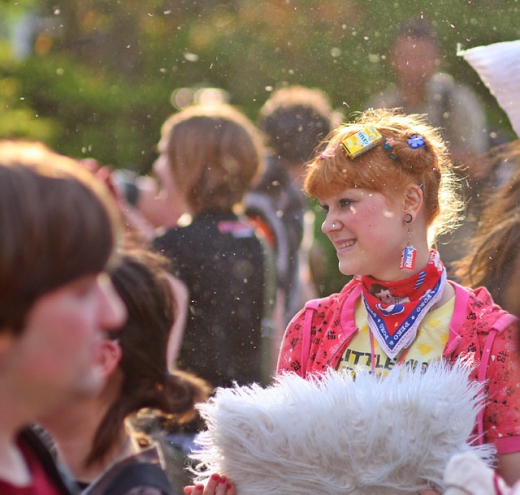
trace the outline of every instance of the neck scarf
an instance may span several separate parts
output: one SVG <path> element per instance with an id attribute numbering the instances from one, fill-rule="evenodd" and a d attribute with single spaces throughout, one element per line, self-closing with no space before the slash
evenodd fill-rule
<path id="1" fill-rule="evenodd" d="M 428 265 L 420 272 L 406 279 L 393 282 L 383 282 L 368 276 L 362 276 L 361 281 L 363 292 L 362 299 L 367 313 L 369 328 L 383 350 L 391 359 L 395 359 L 401 350 L 410 346 L 415 339 L 419 325 L 424 317 L 431 308 L 442 296 L 446 281 L 446 271 L 436 251 L 431 249 Z"/>

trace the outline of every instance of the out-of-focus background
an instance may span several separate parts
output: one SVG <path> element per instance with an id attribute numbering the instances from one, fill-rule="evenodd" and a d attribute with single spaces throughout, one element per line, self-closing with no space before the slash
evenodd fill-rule
<path id="1" fill-rule="evenodd" d="M 458 44 L 462 49 L 520 38 L 520 1 L 514 0 L 96 0 L 2 0 L 0 6 L 0 137 L 26 137 L 42 140 L 59 151 L 79 158 L 93 156 L 102 163 L 146 173 L 153 162 L 161 123 L 178 108 L 213 93 L 198 91 L 204 88 L 222 88 L 229 101 L 255 120 L 258 110 L 273 90 L 284 85 L 295 84 L 321 88 L 329 95 L 334 106 L 346 115 L 364 108 L 370 95 L 388 86 L 394 77 L 387 56 L 398 23 L 404 19 L 423 14 L 437 30 L 443 58 L 442 69 L 474 88 L 485 105 L 490 131 L 508 135 L 511 130 L 506 116 L 470 66 L 456 54 Z"/>

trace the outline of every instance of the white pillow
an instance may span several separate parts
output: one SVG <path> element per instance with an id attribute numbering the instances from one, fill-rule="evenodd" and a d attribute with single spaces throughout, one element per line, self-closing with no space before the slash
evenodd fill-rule
<path id="1" fill-rule="evenodd" d="M 470 446 L 469 441 L 475 422 L 480 402 L 478 396 L 481 385 L 468 379 L 471 370 L 466 365 L 458 364 L 453 367 L 442 363 L 431 363 L 424 372 L 419 364 L 414 372 L 409 367 L 394 368 L 384 380 L 359 370 L 354 380 L 347 375 L 333 371 L 305 380 L 290 372 L 277 378 L 274 384 L 264 389 L 257 385 L 217 390 L 216 396 L 208 403 L 199 406 L 202 417 L 206 420 L 208 430 L 197 437 L 199 449 L 191 456 L 205 465 L 207 470 L 200 473 L 198 480 L 203 482 L 214 472 L 227 476 L 236 485 L 237 495 L 266 495 L 411 494 L 416 495 L 423 488 L 431 487 L 444 491 L 443 472 L 450 458 L 457 453 L 472 452 L 488 463 L 494 451 L 491 446 Z"/>

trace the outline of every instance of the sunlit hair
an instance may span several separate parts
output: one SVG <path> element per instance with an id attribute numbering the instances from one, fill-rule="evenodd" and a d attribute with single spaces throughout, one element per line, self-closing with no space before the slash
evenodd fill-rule
<path id="1" fill-rule="evenodd" d="M 39 143 L 5 140 L 0 143 L 0 328 L 18 333 L 22 331 L 28 311 L 39 296 L 84 276 L 97 273 L 105 269 L 116 241 L 117 209 L 108 190 L 104 185 L 75 160 L 58 154 Z"/>
<path id="2" fill-rule="evenodd" d="M 379 192 L 391 198 L 403 193 L 409 184 L 415 184 L 422 187 L 424 194 L 423 208 L 427 225 L 429 229 L 429 240 L 433 241 L 436 235 L 448 231 L 457 224 L 462 204 L 456 191 L 457 181 L 451 169 L 451 163 L 446 146 L 437 130 L 428 124 L 423 116 L 415 115 L 406 115 L 398 110 L 370 109 L 360 114 L 354 122 L 343 124 L 332 131 L 326 139 L 326 146 L 322 154 L 309 163 L 306 173 L 304 189 L 307 194 L 320 199 L 336 195 L 349 188 L 361 188 Z M 384 140 L 372 149 L 352 159 L 347 156 L 341 147 L 341 142 L 367 126 L 374 126 L 384 138 L 394 138 L 393 153 L 398 160 L 390 158 L 390 151 L 384 148 Z M 423 136 L 425 147 L 413 149 L 406 143 L 413 134 Z"/>
<path id="3" fill-rule="evenodd" d="M 206 106 L 196 106 L 190 107 L 172 116 L 163 124 L 162 135 L 174 181 L 195 213 L 209 209 L 228 209 L 241 202 L 244 194 L 248 189 L 259 171 L 261 156 L 261 139 L 258 130 L 241 112 L 226 104 Z"/>
<path id="4" fill-rule="evenodd" d="M 326 135 L 330 132 L 332 125 L 333 112 L 326 94 L 321 89 L 298 86 L 277 89 L 264 104 L 259 113 L 258 123 L 260 129 L 265 133 L 267 140 L 267 145 L 273 149 L 277 156 L 292 165 L 301 165 L 312 158 L 312 154 Z"/>
<path id="5" fill-rule="evenodd" d="M 456 275 L 463 285 L 471 287 L 487 286 L 496 303 L 503 306 L 503 292 L 506 288 L 508 281 L 508 276 L 512 273 L 514 264 L 518 257 L 520 240 L 520 139 L 493 150 L 493 154 L 489 158 L 490 169 L 495 165 L 506 162 L 515 167 L 515 172 L 508 182 L 489 194 L 483 204 L 482 213 L 475 235 L 471 241 L 471 251 L 462 259 L 455 264 Z"/>
<path id="6" fill-rule="evenodd" d="M 119 394 L 103 418 L 96 432 L 91 450 L 86 461 L 87 465 L 100 461 L 121 438 L 124 433 L 125 420 L 145 409 L 158 418 L 163 425 L 187 421 L 195 416 L 194 404 L 206 399 L 209 392 L 206 382 L 188 373 L 179 371 L 168 372 L 166 350 L 169 336 L 175 317 L 175 301 L 165 274 L 165 258 L 142 249 L 128 249 L 119 252 L 115 262 L 110 265 L 109 273 L 114 287 L 126 306 L 128 317 L 124 326 L 112 334 L 121 347 L 122 355 L 118 368 L 121 373 L 121 382 Z"/>

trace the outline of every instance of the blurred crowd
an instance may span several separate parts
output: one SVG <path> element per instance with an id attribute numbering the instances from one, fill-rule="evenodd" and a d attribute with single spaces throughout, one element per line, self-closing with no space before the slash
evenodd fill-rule
<path id="1" fill-rule="evenodd" d="M 354 118 L 334 109 L 321 89 L 287 85 L 272 92 L 254 122 L 214 92 L 202 103 L 185 106 L 166 120 L 157 139 L 158 156 L 148 176 L 89 160 L 63 157 L 38 142 L 0 141 L 0 493 L 7 495 L 102 495 L 241 494 L 229 473 L 207 473 L 207 483 L 195 482 L 189 471 L 196 438 L 207 426 L 197 410 L 221 388 L 272 384 L 275 377 L 294 372 L 304 378 L 331 369 L 357 374 L 363 366 L 371 373 L 443 359 L 451 363 L 470 355 L 476 369 L 474 378 L 488 386 L 486 406 L 475 428 L 476 441 L 492 444 L 496 450 L 496 476 L 503 491 L 520 479 L 520 358 L 516 315 L 520 315 L 520 263 L 517 249 L 520 238 L 520 147 L 518 141 L 492 138 L 478 94 L 443 71 L 436 36 L 429 23 L 421 19 L 404 23 L 398 30 L 390 55 L 397 82 L 372 98 Z M 424 485 L 421 493 L 438 493 L 440 487 Z"/>

